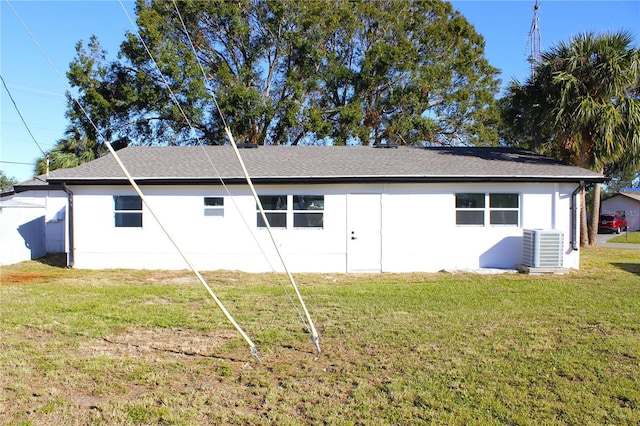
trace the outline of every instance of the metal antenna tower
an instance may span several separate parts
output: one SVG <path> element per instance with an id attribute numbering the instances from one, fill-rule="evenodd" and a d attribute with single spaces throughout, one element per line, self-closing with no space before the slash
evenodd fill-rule
<path id="1" fill-rule="evenodd" d="M 536 0 L 534 7 L 534 13 L 532 22 L 528 38 L 527 47 L 529 55 L 526 60 L 530 63 L 531 71 L 531 78 L 535 75 L 536 66 L 540 59 L 540 55 L 541 35 L 538 24 L 538 13 L 540 6 L 538 0 Z"/>
<path id="2" fill-rule="evenodd" d="M 541 35 L 538 24 L 538 13 L 540 6 L 538 0 L 535 0 L 534 13 L 527 44 L 528 54 L 527 60 L 530 64 L 530 76 L 531 82 L 535 78 L 537 66 L 540 60 L 540 55 Z M 537 148 L 540 144 L 541 134 L 540 129 L 536 123 L 532 123 L 532 133 L 530 143 L 530 150 L 536 152 Z"/>

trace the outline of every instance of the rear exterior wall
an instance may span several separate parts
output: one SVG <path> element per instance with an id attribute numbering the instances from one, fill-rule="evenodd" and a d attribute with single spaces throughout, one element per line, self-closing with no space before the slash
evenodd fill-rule
<path id="1" fill-rule="evenodd" d="M 246 187 L 228 186 L 230 194 L 219 186 L 142 186 L 147 204 L 142 208 L 143 227 L 124 228 L 115 226 L 114 195 L 136 195 L 128 186 L 70 186 L 73 196 L 73 217 L 74 267 L 81 268 L 186 269 L 187 265 L 176 245 L 197 270 L 239 270 L 251 272 L 283 271 L 283 267 L 276 246 L 291 272 L 432 272 L 447 269 L 465 269 L 488 268 L 513 269 L 522 261 L 522 229 L 558 229 L 564 233 L 563 267 L 579 268 L 579 252 L 571 247 L 571 225 L 576 226 L 577 211 L 571 211 L 571 195 L 577 185 L 548 183 L 530 184 L 492 183 L 444 184 L 397 184 L 256 186 L 260 195 L 323 195 L 324 206 L 322 228 L 297 228 L 288 223 L 287 227 L 272 228 L 275 246 L 266 228 L 258 227 L 256 204 Z M 518 225 L 460 225 L 456 223 L 456 197 L 458 193 L 499 193 L 518 194 Z M 220 197 L 224 199 L 223 214 L 205 215 L 204 197 Z"/>

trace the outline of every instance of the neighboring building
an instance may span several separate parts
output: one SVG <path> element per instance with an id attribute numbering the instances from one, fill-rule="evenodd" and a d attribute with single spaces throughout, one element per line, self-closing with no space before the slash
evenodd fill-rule
<path id="1" fill-rule="evenodd" d="M 560 234 L 561 265 L 566 268 L 579 268 L 579 191 L 583 185 L 605 180 L 602 175 L 526 151 L 498 148 L 397 148 L 298 146 L 275 146 L 241 150 L 242 156 L 264 206 L 278 246 L 292 272 L 400 272 L 476 268 L 514 268 L 522 262 L 524 229 L 557 230 Z M 48 176 L 48 185 L 56 187 L 58 196 L 69 200 L 63 215 L 66 225 L 65 240 L 70 264 L 78 268 L 185 269 L 186 265 L 152 214 L 151 210 L 198 270 L 230 269 L 257 272 L 283 270 L 231 146 L 212 146 L 208 147 L 129 147 L 117 152 L 144 194 L 147 204 L 142 203 L 110 154 L 72 169 L 55 170 Z M 15 197 L 25 197 L 37 189 L 17 184 Z"/>
<path id="2" fill-rule="evenodd" d="M 24 260 L 35 259 L 42 257 L 46 254 L 45 237 L 44 206 L 30 204 L 23 201 L 0 201 L 0 260 L 2 265 L 17 263 Z"/>
<path id="3" fill-rule="evenodd" d="M 0 199 L 0 265 L 6 265 L 42 257 L 49 253 L 65 253 L 66 214 L 68 199 L 66 194 L 58 186 L 50 185 L 42 179 L 36 179 L 14 186 L 19 188 L 3 193 Z"/>
<path id="4" fill-rule="evenodd" d="M 618 194 L 606 199 L 601 202 L 600 212 L 601 214 L 618 213 L 626 219 L 629 232 L 630 231 L 640 231 L 640 188 L 623 188 Z"/>

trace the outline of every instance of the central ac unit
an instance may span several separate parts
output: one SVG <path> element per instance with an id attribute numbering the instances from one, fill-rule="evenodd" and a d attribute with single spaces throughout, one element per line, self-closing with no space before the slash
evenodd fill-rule
<path id="1" fill-rule="evenodd" d="M 530 229 L 525 229 L 523 237 L 523 265 L 534 268 L 557 267 L 562 267 L 563 261 L 563 255 L 562 251 L 563 241 L 563 232 L 556 230 Z"/>

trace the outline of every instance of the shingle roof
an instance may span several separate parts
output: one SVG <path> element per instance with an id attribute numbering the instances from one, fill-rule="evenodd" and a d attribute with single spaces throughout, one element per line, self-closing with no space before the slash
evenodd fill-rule
<path id="1" fill-rule="evenodd" d="M 604 181 L 603 175 L 522 150 L 480 147 L 466 148 L 422 148 L 400 147 L 396 149 L 376 149 L 360 146 L 264 146 L 257 148 L 240 150 L 250 176 L 257 182 L 348 182 L 398 181 L 409 182 L 432 181 L 486 181 L 491 180 L 514 181 Z M 228 146 L 201 146 L 145 147 L 136 146 L 123 149 L 117 152 L 130 174 L 138 181 L 167 183 L 176 182 L 212 181 L 221 178 L 228 182 L 244 180 L 241 168 L 232 148 Z M 110 183 L 123 180 L 124 176 L 111 154 L 71 169 L 59 169 L 50 173 L 49 182 L 98 183 Z"/>
<path id="2" fill-rule="evenodd" d="M 14 185 L 1 193 L 0 194 L 0 200 L 4 198 L 9 197 L 17 193 L 32 190 L 42 190 L 61 189 L 58 185 L 52 184 L 48 182 L 46 175 L 40 175 Z"/>
<path id="3" fill-rule="evenodd" d="M 635 200 L 640 202 L 640 190 L 626 190 L 622 189 L 618 195 L 621 195 Z"/>

